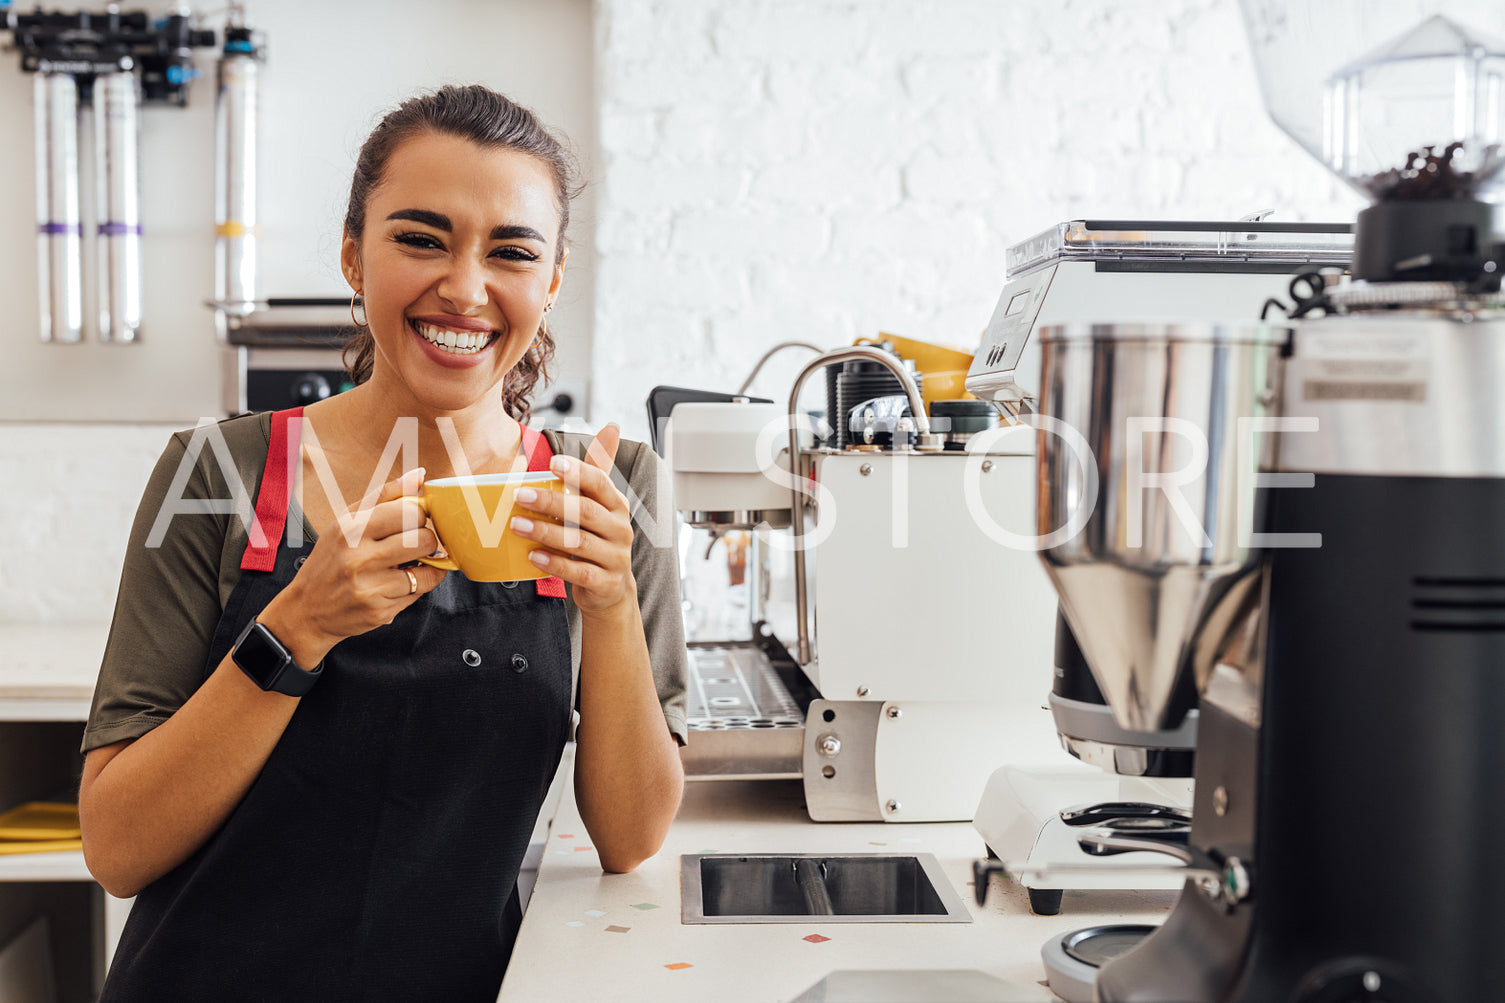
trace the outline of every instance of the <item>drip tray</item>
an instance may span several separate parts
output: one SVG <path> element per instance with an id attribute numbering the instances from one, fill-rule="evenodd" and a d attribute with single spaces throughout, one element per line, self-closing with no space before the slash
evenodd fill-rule
<path id="1" fill-rule="evenodd" d="M 686 779 L 793 779 L 801 777 L 805 724 L 800 697 L 791 694 L 791 682 L 797 690 L 802 677 L 785 650 L 773 639 L 761 637 L 750 641 L 696 642 L 689 645 L 691 676 L 687 704 L 688 745 L 681 753 Z"/>
<path id="2" fill-rule="evenodd" d="M 972 918 L 932 854 L 896 855 L 870 854 L 774 854 L 768 855 L 690 854 L 681 856 L 682 919 L 683 924 L 970 922 Z"/>

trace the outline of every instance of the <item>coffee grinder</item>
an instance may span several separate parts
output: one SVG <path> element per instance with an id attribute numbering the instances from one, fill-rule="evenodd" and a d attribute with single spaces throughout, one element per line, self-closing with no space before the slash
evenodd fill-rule
<path id="1" fill-rule="evenodd" d="M 1352 256 L 1351 224 L 1274 221 L 1257 212 L 1239 220 L 1076 219 L 1060 223 L 1007 248 L 1007 279 L 967 378 L 967 389 L 1007 412 L 1027 414 L 1039 409 L 1040 328 L 1100 320 L 1197 321 L 1234 303 L 1260 304 L 1309 284 L 1311 272 L 1347 270 Z M 1068 624 L 1058 621 L 1053 679 L 1048 701 L 1062 748 L 1077 760 L 1038 765 L 1003 764 L 991 775 L 973 820 L 997 863 L 983 870 L 1003 870 L 1027 889 L 1032 912 L 1047 916 L 1061 911 L 1063 889 L 1180 889 L 1185 875 L 1160 855 L 1081 846 L 1081 836 L 1094 829 L 1184 842 L 1192 805 L 1191 782 L 1197 718 L 1195 685 L 1189 675 L 1177 682 L 1175 726 L 1167 729 L 1126 729 L 1115 720 L 1091 675 Z M 982 870 L 975 885 L 981 897 L 989 888 Z"/>
<path id="2" fill-rule="evenodd" d="M 1505 966 L 1494 956 L 1505 937 L 1505 863 L 1494 844 L 1505 822 L 1505 564 L 1505 398 L 1505 321 L 1501 135 L 1505 130 L 1505 47 L 1463 20 L 1354 3 L 1294 4 L 1249 0 L 1243 10 L 1271 114 L 1279 125 L 1373 203 L 1358 216 L 1353 282 L 1319 288 L 1291 311 L 1294 323 L 1075 324 L 1042 330 L 1042 410 L 1078 430 L 1092 450 L 1084 455 L 1059 436 L 1040 435 L 1041 532 L 1090 510 L 1082 532 L 1042 555 L 1097 682 L 1125 728 L 1173 725 L 1177 681 L 1190 673 L 1201 697 L 1193 823 L 1183 859 L 1189 879 L 1164 926 L 1099 972 L 1099 1001 L 1245 1001 L 1434 1003 L 1505 999 Z M 1497 30 L 1499 8 L 1472 5 Z"/>

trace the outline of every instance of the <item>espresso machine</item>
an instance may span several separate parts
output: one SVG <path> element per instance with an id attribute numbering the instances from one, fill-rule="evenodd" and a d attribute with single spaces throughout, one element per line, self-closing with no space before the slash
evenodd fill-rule
<path id="1" fill-rule="evenodd" d="M 1358 216 L 1351 282 L 1313 278 L 1280 320 L 1225 320 L 1066 324 L 1043 328 L 1040 410 L 1079 435 L 1040 434 L 1041 534 L 1069 524 L 1079 530 L 1041 553 L 1067 619 L 1119 724 L 1131 729 L 1170 727 L 1185 714 L 1176 693 L 1189 676 L 1199 697 L 1193 821 L 1186 846 L 1168 846 L 1109 831 L 1083 834 L 1086 846 L 1159 852 L 1185 866 L 1186 884 L 1164 925 L 1099 971 L 1094 992 L 1099 1001 L 1243 1001 L 1435 1003 L 1505 999 L 1505 968 L 1494 954 L 1505 935 L 1505 863 L 1494 844 L 1505 818 L 1498 792 L 1505 784 L 1505 535 L 1498 526 L 1505 503 L 1505 348 L 1505 216 L 1502 212 L 1505 46 L 1444 5 L 1294 4 L 1248 0 L 1243 12 L 1272 118 L 1372 204 Z M 1502 27 L 1498 6 L 1466 5 L 1492 31 Z"/>
<path id="2" fill-rule="evenodd" d="M 1051 659 L 1057 601 L 1034 551 L 1020 548 L 987 567 L 955 556 L 996 548 L 1000 539 L 1033 535 L 1035 479 L 1034 436 L 1029 428 L 1004 428 L 984 401 L 922 399 L 925 376 L 886 339 L 822 352 L 801 370 L 784 404 L 660 387 L 649 398 L 670 411 L 662 436 L 675 482 L 675 507 L 690 526 L 752 533 L 747 576 L 760 577 L 761 553 L 789 558 L 794 589 L 790 634 L 777 638 L 754 601 L 752 638 L 692 641 L 691 732 L 685 759 L 689 779 L 800 777 L 808 811 L 813 821 L 969 821 L 989 775 L 1001 763 L 1041 763 L 1058 754 L 1042 676 Z M 801 388 L 819 376 L 827 384 L 827 425 L 816 429 L 798 406 Z M 954 361 L 944 361 L 944 379 L 961 380 Z M 1009 641 L 1001 667 L 995 643 L 1000 632 Z"/>

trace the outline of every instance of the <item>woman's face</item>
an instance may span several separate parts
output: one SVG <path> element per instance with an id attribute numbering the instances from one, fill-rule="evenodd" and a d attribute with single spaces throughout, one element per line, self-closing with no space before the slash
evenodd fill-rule
<path id="1" fill-rule="evenodd" d="M 496 388 L 530 346 L 562 278 L 563 260 L 555 264 L 560 218 L 550 168 L 540 159 L 512 150 L 482 147 L 460 137 L 425 132 L 404 142 L 391 154 L 381 183 L 367 201 L 364 234 L 359 244 L 347 235 L 342 246 L 342 264 L 348 281 L 362 294 L 375 349 L 372 383 L 390 393 L 406 391 L 417 405 L 434 411 L 455 411 L 497 395 Z"/>

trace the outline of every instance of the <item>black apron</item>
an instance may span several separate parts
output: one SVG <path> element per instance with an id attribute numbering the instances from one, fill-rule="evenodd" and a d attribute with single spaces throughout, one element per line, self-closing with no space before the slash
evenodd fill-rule
<path id="1" fill-rule="evenodd" d="M 540 807 L 560 759 L 571 717 L 571 660 L 562 586 L 556 578 L 539 583 L 475 583 L 454 572 L 388 625 L 341 642 L 327 655 L 322 679 L 301 702 L 257 779 L 217 833 L 187 860 L 137 895 L 101 996 L 103 1001 L 495 1000 L 520 920 L 515 883 Z M 276 525 L 270 571 L 244 570 L 219 622 L 204 671 L 214 671 L 243 627 L 289 582 L 312 544 L 290 548 Z M 281 458 L 275 433 L 257 499 L 259 516 Z M 526 438 L 532 468 L 547 466 L 548 446 L 536 433 Z"/>

